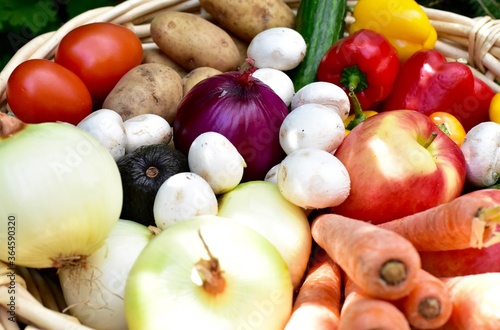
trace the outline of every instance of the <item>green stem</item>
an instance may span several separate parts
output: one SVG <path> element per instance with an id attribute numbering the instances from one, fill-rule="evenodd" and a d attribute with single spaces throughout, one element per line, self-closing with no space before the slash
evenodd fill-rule
<path id="1" fill-rule="evenodd" d="M 438 134 L 437 132 L 432 132 L 430 136 L 427 140 L 423 145 L 423 147 L 427 149 L 433 141 L 434 141 Z"/>
<path id="2" fill-rule="evenodd" d="M 353 120 L 346 126 L 346 129 L 351 130 L 356 126 L 367 118 L 361 107 L 360 103 L 354 91 L 354 88 L 350 88 L 349 93 L 349 97 L 352 103 L 354 108 L 355 116 Z"/>
<path id="3" fill-rule="evenodd" d="M 343 69 L 341 75 L 340 82 L 343 86 L 349 90 L 353 90 L 355 92 L 360 92 L 364 90 L 368 87 L 367 79 L 366 78 L 366 74 L 363 72 L 356 65 L 349 67 Z"/>

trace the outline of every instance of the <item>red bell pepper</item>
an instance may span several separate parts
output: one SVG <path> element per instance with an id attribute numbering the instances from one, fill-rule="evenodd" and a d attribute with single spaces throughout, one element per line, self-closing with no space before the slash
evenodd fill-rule
<path id="1" fill-rule="evenodd" d="M 412 109 L 423 113 L 428 116 L 434 112 L 447 112 L 455 116 L 461 123 L 466 131 L 481 122 L 488 120 L 488 111 L 489 103 L 494 94 L 493 90 L 487 85 L 474 76 L 471 70 L 466 64 L 459 62 L 448 62 L 440 52 L 435 50 L 424 50 L 416 53 L 405 61 L 401 66 L 393 88 L 390 94 L 382 104 L 379 110 L 384 111 L 402 109 Z"/>
<path id="2" fill-rule="evenodd" d="M 397 51 L 384 36 L 376 32 L 370 30 L 362 29 L 353 34 L 343 38 L 334 43 L 325 54 L 320 62 L 317 72 L 317 77 L 319 81 L 331 82 L 342 88 L 348 93 L 352 88 L 363 110 L 371 108 L 374 104 L 383 100 L 388 96 L 398 73 L 400 63 Z"/>

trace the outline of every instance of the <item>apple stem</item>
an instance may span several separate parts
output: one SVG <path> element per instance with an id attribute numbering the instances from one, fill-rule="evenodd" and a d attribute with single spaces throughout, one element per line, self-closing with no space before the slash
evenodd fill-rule
<path id="1" fill-rule="evenodd" d="M 406 279 L 407 275 L 407 271 L 406 267 L 404 263 L 398 260 L 390 260 L 383 264 L 380 270 L 380 278 L 387 284 L 393 286 L 398 284 L 402 282 Z"/>
<path id="2" fill-rule="evenodd" d="M 0 113 L 0 139 L 7 138 L 12 135 L 22 130 L 26 125 L 26 124 L 17 118 L 13 116 L 4 113 Z"/>
<path id="3" fill-rule="evenodd" d="M 194 267 L 201 279 L 203 288 L 209 293 L 215 295 L 223 292 L 226 284 L 225 279 L 222 275 L 223 272 L 220 268 L 219 260 L 212 255 L 202 235 L 200 230 L 198 230 L 198 234 L 209 256 L 209 260 L 201 259 L 196 263 Z"/>
<path id="4" fill-rule="evenodd" d="M 434 131 L 433 131 L 427 140 L 423 145 L 423 147 L 427 149 L 435 139 L 437 137 L 438 133 Z"/>

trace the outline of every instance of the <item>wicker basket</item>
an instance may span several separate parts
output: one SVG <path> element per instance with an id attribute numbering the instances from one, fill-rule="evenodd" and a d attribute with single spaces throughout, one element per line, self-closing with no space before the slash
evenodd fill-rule
<path id="1" fill-rule="evenodd" d="M 4 112 L 8 110 L 5 92 L 7 80 L 16 66 L 26 60 L 36 58 L 52 59 L 56 47 L 63 36 L 75 27 L 92 22 L 112 22 L 125 25 L 134 31 L 142 41 L 144 49 L 158 48 L 150 38 L 150 20 L 161 11 L 174 10 L 193 13 L 210 20 L 213 20 L 200 6 L 199 0 L 127 0 L 116 6 L 98 8 L 85 12 L 71 20 L 57 30 L 38 36 L 20 49 L 0 73 L 0 111 Z M 438 34 L 438 41 L 435 48 L 440 51 L 451 61 L 463 61 L 471 66 L 475 75 L 487 82 L 496 92 L 500 92 L 500 86 L 498 82 L 500 78 L 500 20 L 484 17 L 471 18 L 439 10 L 424 8 Z M 56 275 L 39 270 L 22 268 L 17 268 L 16 285 L 16 313 L 19 321 L 30 325 L 25 329 L 75 329 L 91 329 L 80 324 L 76 318 L 69 316 Z M 7 320 L 8 314 L 6 307 L 9 298 L 8 289 L 10 282 L 6 276 L 10 271 L 7 265 L 0 262 L 0 330 L 9 330 L 20 329 L 18 324 Z M 284 0 L 295 11 L 300 2 L 296 0 Z M 346 18 L 347 25 L 353 22 L 353 18 L 349 13 Z M 357 1 L 348 1 L 348 6 L 353 6 Z"/>

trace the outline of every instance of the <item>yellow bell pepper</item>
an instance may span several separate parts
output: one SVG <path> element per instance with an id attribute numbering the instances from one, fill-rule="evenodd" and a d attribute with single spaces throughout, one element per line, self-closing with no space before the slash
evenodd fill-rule
<path id="1" fill-rule="evenodd" d="M 353 16 L 355 20 L 349 28 L 349 33 L 352 34 L 361 29 L 369 29 L 385 36 L 398 52 L 400 60 L 404 61 L 416 52 L 425 49 L 433 49 L 437 39 L 437 33 L 435 29 L 432 25 L 427 15 L 417 2 L 413 0 L 360 0 L 354 5 Z"/>
<path id="2" fill-rule="evenodd" d="M 500 124 L 500 92 L 497 92 L 493 97 L 490 104 L 489 109 L 489 120 Z"/>

